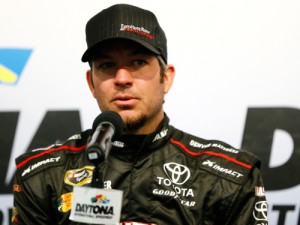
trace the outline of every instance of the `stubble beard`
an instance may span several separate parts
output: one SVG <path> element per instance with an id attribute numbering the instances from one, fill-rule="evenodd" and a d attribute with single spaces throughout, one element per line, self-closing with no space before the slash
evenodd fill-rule
<path id="1" fill-rule="evenodd" d="M 140 113 L 139 115 L 134 118 L 129 118 L 125 119 L 124 124 L 125 122 L 125 131 L 129 133 L 133 133 L 137 131 L 142 128 L 145 124 L 147 120 L 147 116 L 143 113 Z"/>

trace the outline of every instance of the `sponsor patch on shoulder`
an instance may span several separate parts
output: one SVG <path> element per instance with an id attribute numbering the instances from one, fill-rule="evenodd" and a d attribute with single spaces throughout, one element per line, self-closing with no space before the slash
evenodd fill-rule
<path id="1" fill-rule="evenodd" d="M 209 160 L 207 160 L 202 163 L 202 165 L 203 165 L 212 169 L 218 172 L 225 174 L 227 174 L 233 177 L 238 178 L 242 177 L 244 175 L 234 170 L 227 168 L 222 167 L 214 162 Z"/>
<path id="2" fill-rule="evenodd" d="M 94 167 L 92 166 L 86 166 L 81 168 L 72 170 L 68 170 L 65 175 L 64 180 L 65 183 L 74 186 L 81 186 L 83 185 L 91 182 L 92 178 L 93 171 Z"/>
<path id="3" fill-rule="evenodd" d="M 56 163 L 58 163 L 60 161 L 61 157 L 50 157 L 52 158 L 47 158 L 37 162 L 29 166 L 25 169 L 23 171 L 21 176 L 23 177 L 28 174 L 29 174 L 39 168 L 45 165 L 50 165 Z"/>

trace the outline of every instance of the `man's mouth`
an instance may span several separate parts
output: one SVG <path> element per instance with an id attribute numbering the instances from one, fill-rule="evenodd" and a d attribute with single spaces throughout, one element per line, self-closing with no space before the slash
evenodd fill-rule
<path id="1" fill-rule="evenodd" d="M 138 98 L 135 97 L 130 95 L 119 95 L 114 98 L 113 97 L 113 102 L 118 106 L 132 106 L 137 103 L 138 99 Z"/>

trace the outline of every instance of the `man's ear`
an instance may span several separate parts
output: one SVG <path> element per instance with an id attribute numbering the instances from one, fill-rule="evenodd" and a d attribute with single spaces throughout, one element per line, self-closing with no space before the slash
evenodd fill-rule
<path id="1" fill-rule="evenodd" d="M 175 67 L 172 65 L 170 64 L 166 66 L 166 71 L 164 75 L 164 92 L 166 95 L 171 88 L 175 77 Z"/>
<path id="2" fill-rule="evenodd" d="M 91 70 L 87 70 L 86 75 L 86 79 L 90 90 L 93 96 L 95 97 L 95 90 L 93 81 L 92 72 Z"/>

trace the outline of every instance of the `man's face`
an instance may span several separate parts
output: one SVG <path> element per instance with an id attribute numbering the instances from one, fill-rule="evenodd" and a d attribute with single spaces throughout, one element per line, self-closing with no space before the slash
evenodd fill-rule
<path id="1" fill-rule="evenodd" d="M 142 134 L 146 134 L 154 131 L 163 117 L 163 102 L 164 96 L 168 91 L 172 84 L 174 76 L 174 66 L 168 65 L 162 80 L 160 73 L 160 68 L 157 56 L 151 53 L 144 48 L 132 41 L 120 40 L 115 40 L 107 43 L 98 50 L 96 54 L 96 58 L 92 61 L 92 68 L 87 73 L 87 79 L 91 92 L 97 101 L 101 111 L 111 110 L 119 113 L 125 123 L 127 129 L 127 133 Z"/>

